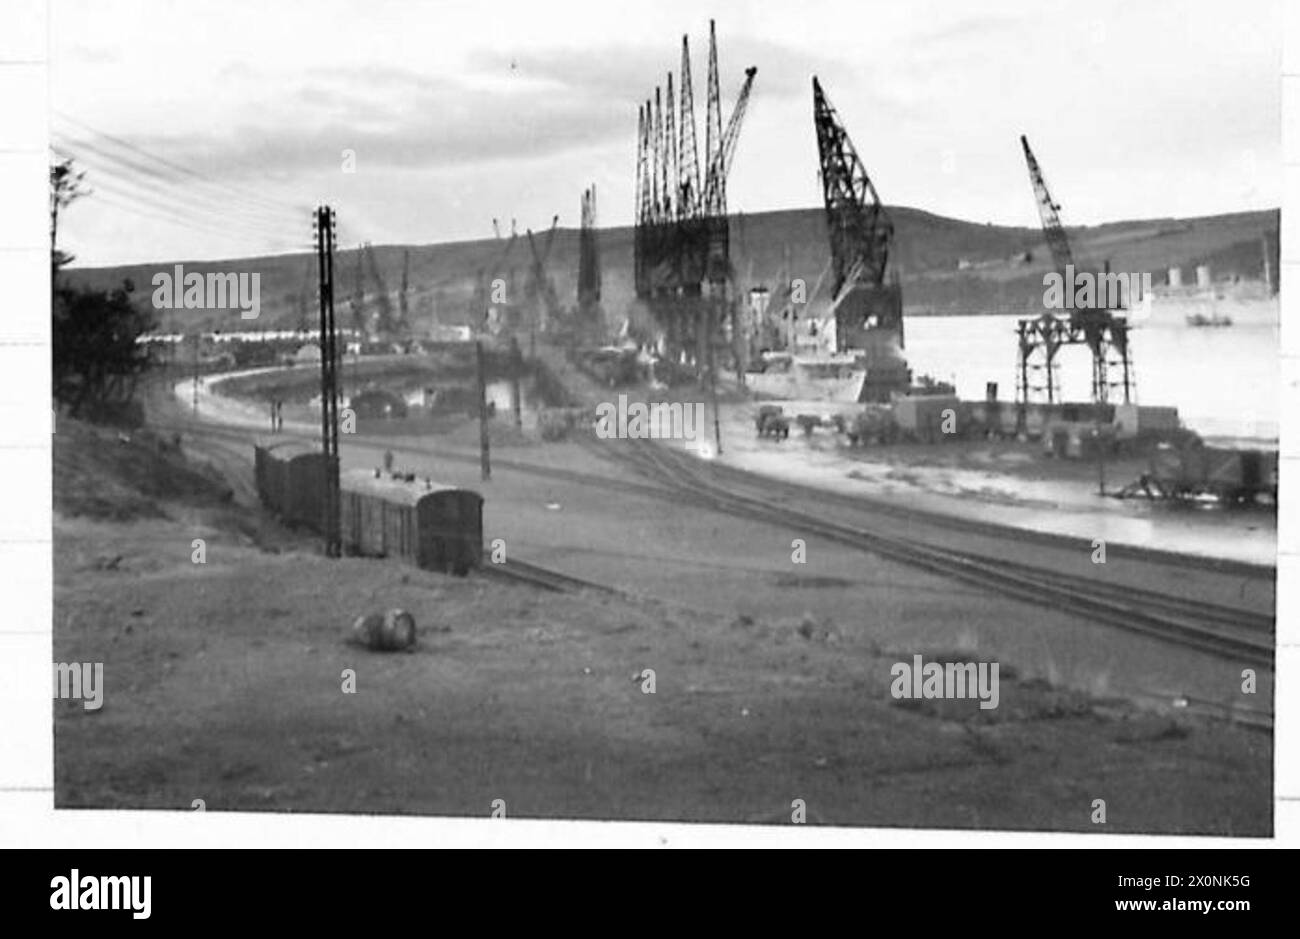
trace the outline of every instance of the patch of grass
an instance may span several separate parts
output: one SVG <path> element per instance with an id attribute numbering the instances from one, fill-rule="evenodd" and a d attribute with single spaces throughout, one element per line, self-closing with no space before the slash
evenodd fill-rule
<path id="1" fill-rule="evenodd" d="M 53 502 L 55 511 L 70 517 L 81 516 L 119 521 L 168 516 L 164 504 L 171 502 L 213 506 L 231 503 L 233 492 L 220 476 L 206 467 L 195 466 L 187 460 L 176 441 L 148 430 L 120 431 L 63 418 L 53 439 Z"/>

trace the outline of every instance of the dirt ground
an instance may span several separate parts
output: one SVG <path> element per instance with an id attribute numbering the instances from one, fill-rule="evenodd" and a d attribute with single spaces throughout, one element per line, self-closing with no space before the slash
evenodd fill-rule
<path id="1" fill-rule="evenodd" d="M 219 478 L 143 436 L 123 442 L 63 430 L 55 440 L 55 659 L 104 662 L 104 706 L 98 711 L 56 700 L 56 805 L 74 807 L 222 809 L 488 815 L 499 798 L 510 816 L 790 823 L 798 799 L 814 824 L 1263 835 L 1271 832 L 1271 734 L 1143 706 L 1115 689 L 1124 662 L 1145 661 L 1148 682 L 1215 681 L 1216 665 L 1206 659 L 849 554 L 828 552 L 813 569 L 792 570 L 788 534 L 652 499 L 500 469 L 489 484 L 485 538 L 502 537 L 519 556 L 628 589 L 639 596 L 549 593 L 484 578 L 453 579 L 381 561 L 321 558 L 313 541 L 283 531 L 246 503 L 247 482 L 232 456 Z M 1001 662 L 1001 705 L 982 712 L 975 701 L 894 701 L 889 667 L 914 655 Z M 416 652 L 388 654 L 357 649 L 344 641 L 356 615 L 397 605 L 412 612 L 422 632 Z M 88 510 L 74 499 L 89 476 L 106 481 L 100 497 L 128 506 L 121 511 Z M 469 464 L 429 459 L 440 477 L 477 475 Z M 373 461 L 374 448 L 345 448 L 345 461 Z M 192 485 L 158 488 L 184 468 Z M 195 538 L 205 539 L 206 564 L 192 563 Z M 1092 822 L 1096 799 L 1106 802 L 1106 824 Z M 355 693 L 344 693 L 344 669 L 355 670 Z"/>

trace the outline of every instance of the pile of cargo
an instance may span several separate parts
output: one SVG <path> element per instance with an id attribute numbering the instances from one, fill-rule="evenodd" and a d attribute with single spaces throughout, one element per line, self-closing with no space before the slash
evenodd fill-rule
<path id="1" fill-rule="evenodd" d="M 893 420 L 903 441 L 934 443 L 944 439 L 958 436 L 963 430 L 961 418 L 962 404 L 955 395 L 942 394 L 938 395 L 911 395 L 895 397 L 892 402 Z"/>
<path id="2" fill-rule="evenodd" d="M 890 407 L 879 405 L 868 405 L 858 413 L 849 415 L 836 415 L 835 422 L 838 431 L 845 436 L 850 446 L 891 444 L 897 440 L 898 430 Z"/>

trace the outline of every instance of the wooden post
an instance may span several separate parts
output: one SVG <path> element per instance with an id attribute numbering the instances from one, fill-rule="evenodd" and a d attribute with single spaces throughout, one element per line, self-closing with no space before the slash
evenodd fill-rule
<path id="1" fill-rule="evenodd" d="M 512 399 L 515 424 L 518 429 L 522 429 L 522 391 L 521 387 L 522 353 L 516 335 L 512 335 L 511 340 Z"/>
<path id="2" fill-rule="evenodd" d="M 192 395 L 192 403 L 193 413 L 197 418 L 198 410 L 200 381 L 199 380 L 200 354 L 201 332 L 196 332 L 194 338 L 193 378 Z"/>
<path id="3" fill-rule="evenodd" d="M 1099 495 L 1106 496 L 1105 463 L 1104 440 L 1102 428 L 1102 416 L 1104 404 L 1098 400 L 1095 405 L 1095 427 L 1097 455 Z"/>
<path id="4" fill-rule="evenodd" d="M 709 307 L 707 352 L 710 387 L 711 404 L 713 412 L 715 436 L 715 456 L 721 456 L 722 450 L 716 384 L 715 337 L 715 331 L 717 324 L 715 319 L 716 305 L 711 303 Z"/>
<path id="5" fill-rule="evenodd" d="M 484 355 L 483 346 L 481 340 L 476 342 L 476 352 L 479 402 L 481 479 L 486 480 L 490 479 L 490 452 Z"/>

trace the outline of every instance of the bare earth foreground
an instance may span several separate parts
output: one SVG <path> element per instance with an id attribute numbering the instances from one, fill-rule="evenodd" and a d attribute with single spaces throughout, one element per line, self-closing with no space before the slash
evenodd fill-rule
<path id="1" fill-rule="evenodd" d="M 549 593 L 479 575 L 457 580 L 382 561 L 320 558 L 318 546 L 265 520 L 252 503 L 247 443 L 220 449 L 187 433 L 184 456 L 161 434 L 118 435 L 61 421 L 55 440 L 55 661 L 104 662 L 104 707 L 94 712 L 73 701 L 55 701 L 57 807 L 190 809 L 197 798 L 210 810 L 275 810 L 487 816 L 502 799 L 508 816 L 791 823 L 793 800 L 804 800 L 808 822 L 824 824 L 1266 835 L 1271 833 L 1271 733 L 1144 706 L 1113 691 L 1101 669 L 1078 675 L 1079 648 L 1115 641 L 1117 660 L 1145 657 L 1176 676 L 1215 671 L 1203 658 L 1109 630 L 1079 633 L 1078 622 L 844 550 L 824 555 L 815 572 L 792 574 L 788 534 L 656 498 L 499 470 L 487 485 L 486 540 L 502 536 L 521 558 L 621 587 L 634 595 Z M 889 667 L 914 655 L 1001 662 L 1000 707 L 982 712 L 975 701 L 894 702 Z M 356 615 L 397 605 L 412 612 L 421 630 L 418 649 L 409 655 L 368 652 L 344 643 Z M 471 464 L 428 461 L 438 478 L 478 486 Z M 373 463 L 373 446 L 344 448 L 345 465 Z M 540 463 L 566 448 L 518 448 Z M 355 694 L 342 693 L 345 669 L 355 669 Z M 197 538 L 205 540 L 206 564 L 191 560 Z M 1105 800 L 1106 823 L 1093 823 L 1097 799 Z M 654 670 L 654 694 L 645 694 L 647 668 Z"/>

